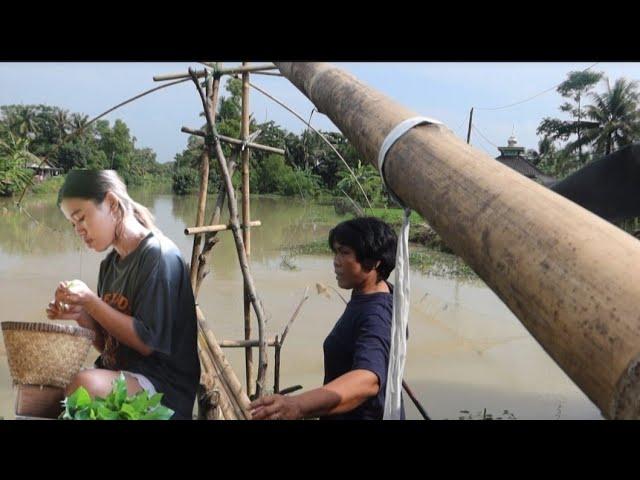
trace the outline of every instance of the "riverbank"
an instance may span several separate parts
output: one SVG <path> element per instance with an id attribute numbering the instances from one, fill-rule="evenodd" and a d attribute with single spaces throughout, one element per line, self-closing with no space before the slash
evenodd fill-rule
<path id="1" fill-rule="evenodd" d="M 410 265 L 412 269 L 421 273 L 443 278 L 453 278 L 464 281 L 481 281 L 472 269 L 460 258 L 455 255 L 441 251 L 435 248 L 417 243 L 410 243 Z M 282 264 L 284 268 L 295 269 L 295 257 L 301 255 L 331 255 L 332 253 L 326 239 L 310 241 L 309 243 L 286 246 Z"/>

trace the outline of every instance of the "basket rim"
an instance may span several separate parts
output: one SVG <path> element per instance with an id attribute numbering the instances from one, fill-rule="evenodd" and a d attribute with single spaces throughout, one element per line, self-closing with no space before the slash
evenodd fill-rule
<path id="1" fill-rule="evenodd" d="M 40 322 L 26 322 L 6 321 L 0 323 L 3 332 L 11 330 L 16 331 L 29 331 L 51 333 L 56 333 L 67 334 L 73 336 L 79 336 L 87 338 L 93 341 L 95 338 L 95 332 L 89 329 L 83 327 L 72 325 L 64 325 Z"/>

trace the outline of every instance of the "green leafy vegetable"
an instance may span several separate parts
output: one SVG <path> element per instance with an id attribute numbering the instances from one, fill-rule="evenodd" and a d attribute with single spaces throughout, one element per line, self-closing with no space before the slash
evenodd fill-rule
<path id="1" fill-rule="evenodd" d="M 143 390 L 132 396 L 127 396 L 127 387 L 125 375 L 121 373 L 118 379 L 114 380 L 112 390 L 106 398 L 96 397 L 92 400 L 88 392 L 84 387 L 80 387 L 62 402 L 65 409 L 60 418 L 66 420 L 165 420 L 170 419 L 174 411 L 160 404 L 163 394 L 159 393 L 150 397 L 147 391 Z"/>

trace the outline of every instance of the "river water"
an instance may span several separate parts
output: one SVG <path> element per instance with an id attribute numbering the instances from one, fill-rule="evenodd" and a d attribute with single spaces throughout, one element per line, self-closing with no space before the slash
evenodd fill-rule
<path id="1" fill-rule="evenodd" d="M 433 419 L 479 418 L 486 412 L 494 417 L 526 419 L 601 419 L 600 411 L 569 379 L 490 289 L 480 280 L 462 280 L 412 271 L 410 331 L 405 379 Z M 252 197 L 250 217 L 263 223 L 251 231 L 251 266 L 255 283 L 268 317 L 268 337 L 280 335 L 308 285 L 311 294 L 290 330 L 282 351 L 280 388 L 301 384 L 306 389 L 321 385 L 323 377 L 322 342 L 345 307 L 342 301 L 330 288 L 327 295 L 318 293 L 316 283 L 337 288 L 329 255 L 290 255 L 286 247 L 326 238 L 329 228 L 342 219 L 331 206 L 315 205 L 299 199 L 262 197 Z M 17 212 L 9 199 L 0 199 L 0 320 L 5 321 L 47 321 L 44 311 L 59 281 L 78 278 L 95 290 L 100 260 L 106 255 L 87 250 L 74 236 L 71 228 L 57 208 L 54 195 L 32 196 L 24 203 L 29 215 Z M 211 274 L 206 278 L 198 301 L 218 339 L 243 339 L 244 333 L 241 277 L 231 232 L 220 232 L 221 241 L 214 247 Z M 188 263 L 193 239 L 184 235 L 183 228 L 195 224 L 196 196 L 183 197 L 132 191 L 132 197 L 150 208 L 160 229 L 177 244 Z M 14 418 L 15 391 L 12 386 L 4 346 L 0 342 L 0 417 Z M 239 378 L 244 381 L 244 349 L 225 349 L 226 353 Z M 273 386 L 273 349 L 269 349 L 268 390 Z M 419 419 L 419 413 L 405 396 L 408 419 Z M 92 349 L 86 364 L 91 365 L 98 353 Z"/>

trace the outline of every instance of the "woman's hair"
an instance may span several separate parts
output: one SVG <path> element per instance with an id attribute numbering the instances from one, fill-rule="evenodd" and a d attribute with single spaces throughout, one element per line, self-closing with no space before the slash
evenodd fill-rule
<path id="1" fill-rule="evenodd" d="M 376 269 L 378 276 L 378 281 L 387 279 L 390 273 L 395 267 L 397 240 L 396 234 L 389 225 L 375 217 L 360 217 L 340 223 L 329 232 L 328 242 L 331 249 L 335 254 L 335 243 L 349 247 L 354 250 L 357 261 L 368 269 L 373 269 L 377 261 L 381 261 Z"/>
<path id="2" fill-rule="evenodd" d="M 63 185 L 58 192 L 58 207 L 64 198 L 80 198 L 94 201 L 98 205 L 103 202 L 108 192 L 112 192 L 118 200 L 118 209 L 120 213 L 116 233 L 119 237 L 122 222 L 126 214 L 132 214 L 141 225 L 154 231 L 158 231 L 152 215 L 147 208 L 131 199 L 124 183 L 115 170 L 69 170 Z"/>

